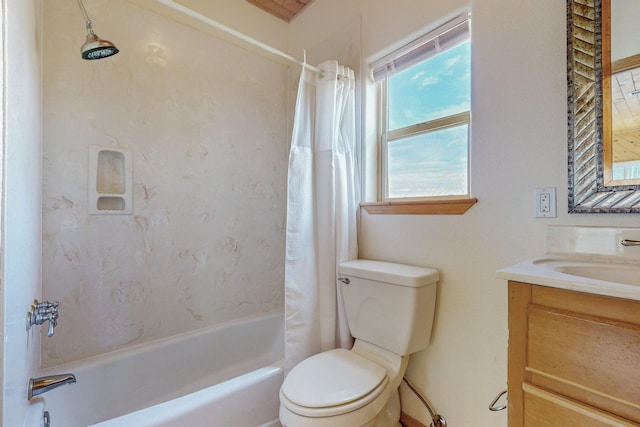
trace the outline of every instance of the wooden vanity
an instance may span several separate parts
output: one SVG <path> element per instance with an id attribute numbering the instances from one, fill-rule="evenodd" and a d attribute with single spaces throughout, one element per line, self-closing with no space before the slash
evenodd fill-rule
<path id="1" fill-rule="evenodd" d="M 508 427 L 553 427 L 640 426 L 640 301 L 617 298 L 519 282 L 509 280 L 508 410 Z"/>

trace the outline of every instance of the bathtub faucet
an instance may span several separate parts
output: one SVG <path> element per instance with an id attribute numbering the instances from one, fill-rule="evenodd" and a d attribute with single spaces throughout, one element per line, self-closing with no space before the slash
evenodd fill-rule
<path id="1" fill-rule="evenodd" d="M 30 309 L 32 310 L 27 313 L 27 329 L 28 331 L 32 325 L 42 325 L 45 321 L 49 322 L 47 334 L 50 337 L 54 335 L 54 329 L 57 325 L 59 303 L 46 301 L 39 303 L 36 299 Z"/>
<path id="2" fill-rule="evenodd" d="M 47 376 L 36 378 L 32 378 L 29 380 L 28 391 L 28 400 L 31 400 L 35 396 L 37 396 L 47 392 L 65 384 L 71 384 L 76 383 L 76 377 L 72 374 L 63 374 L 59 375 Z"/>

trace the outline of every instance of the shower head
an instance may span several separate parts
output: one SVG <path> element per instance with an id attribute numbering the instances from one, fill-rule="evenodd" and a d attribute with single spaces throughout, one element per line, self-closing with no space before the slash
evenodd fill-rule
<path id="1" fill-rule="evenodd" d="M 92 60 L 105 58 L 116 54 L 120 51 L 112 42 L 101 39 L 95 34 L 91 28 L 91 21 L 87 21 L 87 37 L 85 43 L 82 45 L 81 50 L 82 58 L 86 60 Z"/>
<path id="2" fill-rule="evenodd" d="M 82 0 L 76 0 L 86 22 L 87 37 L 85 43 L 82 45 L 81 50 L 82 58 L 86 60 L 92 60 L 105 58 L 116 54 L 120 51 L 112 42 L 101 39 L 93 32 L 92 26 L 92 22 L 89 18 L 83 5 Z"/>

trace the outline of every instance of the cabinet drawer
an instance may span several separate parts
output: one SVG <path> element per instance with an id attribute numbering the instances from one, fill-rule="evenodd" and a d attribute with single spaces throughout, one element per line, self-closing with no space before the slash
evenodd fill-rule
<path id="1" fill-rule="evenodd" d="M 573 427 L 635 427 L 639 425 L 581 403 L 574 401 L 525 383 L 523 387 L 524 391 L 524 425 L 528 427 L 552 426 Z"/>
<path id="2" fill-rule="evenodd" d="M 529 326 L 526 370 L 531 374 L 531 382 L 536 385 L 557 391 L 569 397 L 620 415 L 633 421 L 640 422 L 640 326 L 623 322 L 534 305 L 530 305 L 528 313 Z"/>

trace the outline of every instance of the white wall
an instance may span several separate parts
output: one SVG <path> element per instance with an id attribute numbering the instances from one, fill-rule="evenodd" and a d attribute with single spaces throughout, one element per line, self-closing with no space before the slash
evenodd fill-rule
<path id="1" fill-rule="evenodd" d="M 43 366 L 50 366 L 139 343 L 251 315 L 283 310 L 284 237 L 287 158 L 287 68 L 123 0 L 98 0 L 86 4 L 97 34 L 115 43 L 122 51 L 112 58 L 96 61 L 82 61 L 79 51 L 84 39 L 84 26 L 75 1 L 45 1 L 44 110 L 43 285 L 45 297 L 61 301 L 59 325 L 54 338 L 43 341 Z M 130 148 L 133 153 L 133 214 L 112 216 L 87 214 L 88 145 L 93 144 Z M 150 55 L 149 45 L 162 48 L 161 56 Z"/>
<path id="2" fill-rule="evenodd" d="M 441 271 L 435 326 L 430 348 L 411 357 L 408 375 L 426 394 L 450 425 L 487 427 L 506 426 L 506 411 L 495 413 L 488 411 L 487 406 L 496 394 L 506 387 L 507 313 L 506 283 L 495 278 L 496 269 L 543 254 L 546 224 L 637 226 L 640 222 L 636 215 L 567 215 L 567 151 L 565 2 L 554 0 L 503 0 L 441 1 L 402 0 L 391 2 L 383 0 L 324 0 L 315 2 L 291 24 L 292 51 L 313 48 L 361 15 L 363 59 L 372 58 L 470 8 L 472 13 L 473 59 L 471 176 L 472 194 L 480 200 L 464 216 L 434 216 L 368 215 L 363 212 L 360 237 L 361 257 L 435 267 Z M 558 219 L 533 218 L 535 188 L 554 186 L 558 189 Z M 406 411 L 428 425 L 430 421 L 418 402 L 403 388 L 403 403 Z"/>
<path id="3" fill-rule="evenodd" d="M 204 1 L 200 0 L 181 0 L 172 2 L 178 7 L 170 7 L 160 3 L 156 0 L 127 0 L 130 2 L 187 25 L 226 41 L 235 44 L 262 56 L 279 61 L 289 67 L 289 62 L 237 38 L 219 29 L 217 25 L 221 25 L 280 50 L 286 51 L 288 47 L 288 23 L 256 7 L 247 1 L 227 0 Z M 192 13 L 186 14 L 181 11 L 183 7 L 193 12 L 203 18 L 215 22 L 214 26 L 194 17 Z"/>
<path id="4" fill-rule="evenodd" d="M 41 206 L 41 111 L 40 72 L 40 44 L 35 0 L 14 1 L 6 0 L 2 2 L 3 35 L 2 52 L 4 91 L 2 110 L 3 119 L 2 160 L 3 175 L 2 188 L 2 248 L 3 334 L 3 369 L 2 426 L 21 426 L 28 413 L 27 386 L 29 378 L 37 373 L 40 349 L 39 328 L 34 328 L 28 333 L 25 329 L 25 316 L 35 298 L 40 298 Z"/>

